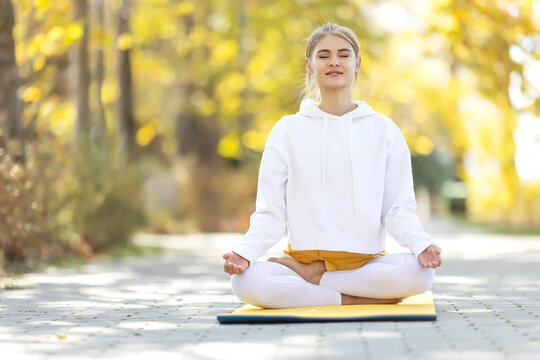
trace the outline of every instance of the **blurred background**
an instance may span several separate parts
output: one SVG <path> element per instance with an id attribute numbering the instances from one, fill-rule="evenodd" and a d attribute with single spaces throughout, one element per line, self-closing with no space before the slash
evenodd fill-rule
<path id="1" fill-rule="evenodd" d="M 0 275 L 16 263 L 30 269 L 43 261 L 72 257 L 89 260 L 96 254 L 126 245 L 134 233 L 246 232 L 255 204 L 258 167 L 267 136 L 276 120 L 298 110 L 305 69 L 305 42 L 313 29 L 329 21 L 347 26 L 356 33 L 361 46 L 362 68 L 354 98 L 367 101 L 376 111 L 392 118 L 401 129 L 411 150 L 419 215 L 423 220 L 433 215 L 451 216 L 498 231 L 540 232 L 540 1 L 480 0 L 389 0 L 385 1 L 289 0 L 0 0 Z"/>

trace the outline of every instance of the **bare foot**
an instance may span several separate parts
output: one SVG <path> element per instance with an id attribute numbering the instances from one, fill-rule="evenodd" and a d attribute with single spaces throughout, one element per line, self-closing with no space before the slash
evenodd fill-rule
<path id="1" fill-rule="evenodd" d="M 403 298 L 385 299 L 368 298 L 351 296 L 352 295 L 341 294 L 342 298 L 342 305 L 350 305 L 373 304 L 397 304 L 402 301 L 403 301 Z"/>
<path id="2" fill-rule="evenodd" d="M 307 281 L 318 286 L 322 277 L 322 276 L 326 270 L 325 264 L 322 260 L 309 264 L 305 264 L 300 262 L 296 260 L 290 256 L 283 256 L 279 257 L 272 257 L 267 259 L 267 261 L 274 262 L 281 264 L 290 268 L 298 274 Z"/>

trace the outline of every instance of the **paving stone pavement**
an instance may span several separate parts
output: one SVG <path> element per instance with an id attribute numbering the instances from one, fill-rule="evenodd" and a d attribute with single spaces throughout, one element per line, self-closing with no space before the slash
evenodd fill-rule
<path id="1" fill-rule="evenodd" d="M 228 275 L 222 272 L 221 254 L 243 234 L 212 234 L 181 236 L 162 236 L 142 235 L 135 238 L 138 244 L 153 245 L 157 243 L 168 249 L 160 255 L 95 262 L 78 269 L 50 268 L 42 272 L 25 275 L 17 284 L 26 287 L 21 290 L 0 291 L 0 359 L 87 359 L 97 357 L 104 359 L 251 359 L 497 359 L 540 359 L 540 236 L 510 236 L 483 233 L 448 219 L 433 219 L 424 223 L 426 230 L 443 249 L 444 265 L 438 270 L 433 290 L 439 320 L 431 322 L 354 322 L 242 325 L 218 325 L 216 313 L 232 311 L 242 304 L 231 292 Z M 279 254 L 284 245 L 280 243 L 269 252 L 268 256 Z M 389 236 L 389 251 L 401 250 Z"/>

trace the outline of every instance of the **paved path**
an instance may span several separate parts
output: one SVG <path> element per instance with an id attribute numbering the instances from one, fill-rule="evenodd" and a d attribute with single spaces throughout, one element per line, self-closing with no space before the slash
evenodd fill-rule
<path id="1" fill-rule="evenodd" d="M 424 222 L 427 232 L 437 240 L 444 252 L 444 265 L 438 272 L 433 289 L 438 315 L 437 322 L 357 322 L 263 325 L 218 325 L 215 314 L 236 309 L 240 304 L 229 288 L 228 275 L 222 273 L 221 254 L 242 234 L 211 234 L 195 236 L 156 237 L 144 236 L 136 238 L 139 244 L 159 243 L 169 249 L 162 254 L 148 257 L 96 262 L 79 269 L 49 269 L 42 273 L 29 274 L 18 282 L 27 289 L 0 292 L 0 358 L 5 359 L 76 359 L 80 358 L 127 359 L 151 358 L 158 359 L 375 359 L 540 359 L 540 236 L 507 236 L 486 234 L 445 220 Z M 269 254 L 279 254 L 277 246 Z"/>

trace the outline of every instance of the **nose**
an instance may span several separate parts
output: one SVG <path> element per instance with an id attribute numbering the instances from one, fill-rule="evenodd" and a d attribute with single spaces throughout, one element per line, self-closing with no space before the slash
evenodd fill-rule
<path id="1" fill-rule="evenodd" d="M 333 65 L 339 65 L 339 56 L 337 55 L 333 55 L 331 58 L 330 64 Z"/>
<path id="2" fill-rule="evenodd" d="M 340 64 L 339 60 L 339 56 L 335 55 L 336 56 L 331 56 L 331 58 L 330 65 L 339 66 Z"/>

